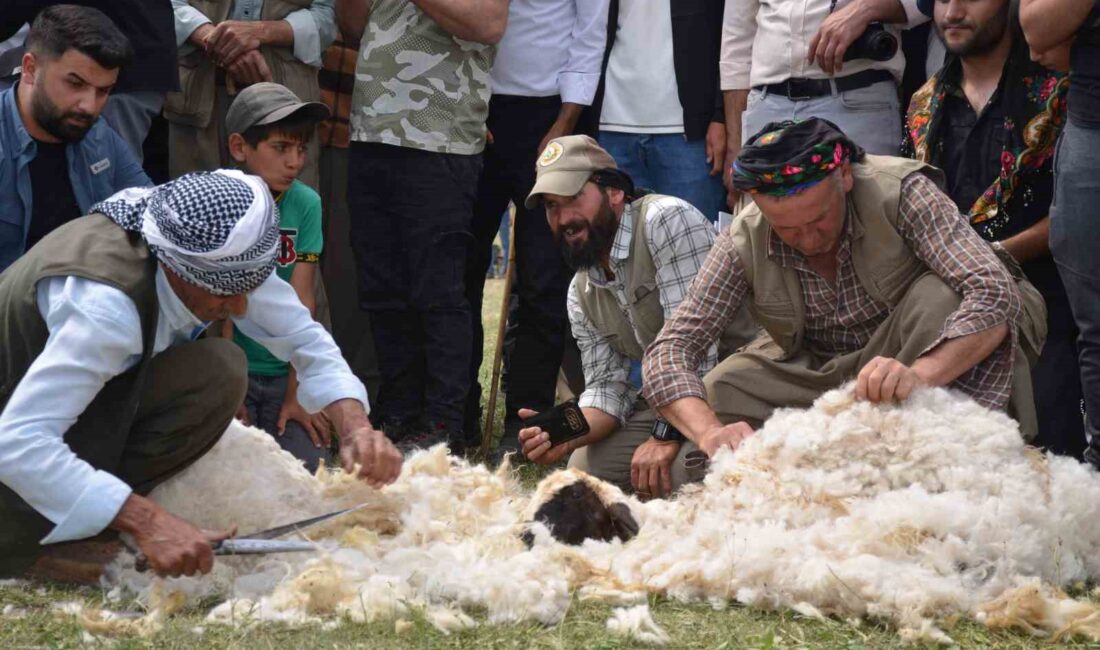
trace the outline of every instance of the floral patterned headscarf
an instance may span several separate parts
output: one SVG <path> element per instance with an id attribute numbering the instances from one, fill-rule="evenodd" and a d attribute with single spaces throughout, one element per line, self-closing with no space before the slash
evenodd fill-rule
<path id="1" fill-rule="evenodd" d="M 860 162 L 864 157 L 864 151 L 852 141 L 832 122 L 819 118 L 811 118 L 800 122 L 788 121 L 770 123 L 747 141 L 732 166 L 732 183 L 736 189 L 754 194 L 758 193 L 780 197 L 793 195 L 818 183 L 847 161 Z"/>

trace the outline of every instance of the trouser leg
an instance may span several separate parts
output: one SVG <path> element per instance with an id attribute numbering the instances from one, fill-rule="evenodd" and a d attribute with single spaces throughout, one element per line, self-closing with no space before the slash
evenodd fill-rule
<path id="1" fill-rule="evenodd" d="M 1078 343 L 1080 374 L 1087 418 L 1086 430 L 1090 438 L 1089 460 L 1100 466 L 1100 254 L 1100 230 L 1097 226 L 1096 213 L 1100 200 L 1100 180 L 1094 171 L 1100 167 L 1100 130 L 1080 128 L 1071 119 L 1064 128 L 1058 147 L 1055 166 L 1055 196 L 1051 209 L 1051 250 L 1059 270 L 1079 332 Z"/>
<path id="2" fill-rule="evenodd" d="M 718 220 L 718 212 L 729 209 L 725 206 L 726 193 L 721 174 L 711 176 L 711 164 L 706 161 L 706 145 L 703 139 L 688 142 L 682 134 L 662 134 L 653 136 L 652 158 L 649 165 L 654 182 L 651 188 L 658 193 L 678 197 L 693 205 L 712 223 Z"/>
<path id="3" fill-rule="evenodd" d="M 825 360 L 804 350 L 788 360 L 777 361 L 780 351 L 774 343 L 764 339 L 720 362 L 704 379 L 711 407 L 723 423 L 745 421 L 756 429 L 779 407 L 808 407 L 822 393 L 856 377 L 860 369 L 877 355 L 894 358 L 909 365 L 937 339 L 947 317 L 958 308 L 961 298 L 936 275 L 927 274 L 916 280 L 894 310 L 879 327 L 862 350 Z"/>
<path id="4" fill-rule="evenodd" d="M 234 345 L 223 339 L 205 339 L 166 351 L 153 359 L 148 368 L 137 409 L 132 415 L 124 413 L 138 373 L 132 370 L 109 381 L 65 435 L 65 442 L 76 455 L 96 469 L 113 473 L 140 494 L 146 494 L 155 486 L 192 463 L 213 445 L 232 419 L 243 399 L 246 387 L 244 354 Z M 18 575 L 27 569 L 43 551 L 39 542 L 54 526 L 9 488 L 0 485 L 0 575 Z"/>
<path id="5" fill-rule="evenodd" d="M 619 168 L 630 175 L 636 187 L 652 188 L 654 179 L 648 166 L 645 144 L 649 136 L 642 134 L 626 133 L 610 131 L 600 131 L 598 140 L 600 145 L 614 158 Z"/>
<path id="6" fill-rule="evenodd" d="M 162 109 L 165 97 L 164 93 L 152 91 L 131 91 L 133 92 L 115 93 L 110 95 L 101 115 L 107 122 L 129 145 L 139 162 L 143 162 L 143 144 L 149 132 L 153 119 Z"/>

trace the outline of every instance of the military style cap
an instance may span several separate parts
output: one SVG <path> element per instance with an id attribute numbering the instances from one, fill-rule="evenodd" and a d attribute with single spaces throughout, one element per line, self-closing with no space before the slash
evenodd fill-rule
<path id="1" fill-rule="evenodd" d="M 226 129 L 229 134 L 242 133 L 253 126 L 270 124 L 281 120 L 298 111 L 305 111 L 318 121 L 325 119 L 331 114 L 324 104 L 317 102 L 302 102 L 298 96 L 283 85 L 270 82 L 261 82 L 249 86 L 237 95 L 226 114 Z"/>
<path id="2" fill-rule="evenodd" d="M 529 210 L 538 204 L 541 194 L 552 194 L 566 196 L 577 194 L 595 171 L 608 168 L 617 169 L 617 165 L 613 157 L 596 143 L 591 137 L 583 135 L 572 135 L 551 140 L 538 159 L 536 165 L 536 181 L 524 204 Z"/>

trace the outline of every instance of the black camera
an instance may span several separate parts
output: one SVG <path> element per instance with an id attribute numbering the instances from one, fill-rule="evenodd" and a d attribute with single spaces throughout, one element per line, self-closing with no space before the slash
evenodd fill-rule
<path id="1" fill-rule="evenodd" d="M 871 23 L 865 30 L 848 48 L 845 52 L 843 60 L 848 61 L 858 59 L 868 59 L 876 61 L 886 61 L 891 59 L 897 52 L 899 45 L 897 37 L 886 30 L 885 26 L 881 23 Z"/>

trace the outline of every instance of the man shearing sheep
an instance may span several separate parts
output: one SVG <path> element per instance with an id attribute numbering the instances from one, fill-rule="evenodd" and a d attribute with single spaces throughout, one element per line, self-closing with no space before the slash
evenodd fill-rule
<path id="1" fill-rule="evenodd" d="M 1045 332 L 1045 312 L 1040 295 L 1022 277 L 1011 258 L 1004 259 L 970 227 L 941 187 L 942 172 L 917 161 L 868 155 L 829 121 L 815 118 L 800 122 L 771 123 L 748 141 L 733 165 L 733 183 L 754 201 L 718 239 L 691 290 L 646 353 L 643 367 L 644 394 L 660 413 L 711 457 L 723 446 L 735 447 L 779 407 L 807 407 L 822 393 L 855 377 L 857 397 L 875 402 L 905 399 L 918 385 L 952 386 L 990 408 L 1009 410 L 1029 438 L 1036 428 L 1027 360 L 1033 363 Z M 743 302 L 772 339 L 724 359 L 702 381 L 693 370 Z"/>
<path id="2" fill-rule="evenodd" d="M 142 496 L 210 450 L 237 412 L 247 388 L 244 354 L 228 339 L 198 338 L 210 322 L 231 317 L 239 329 L 296 368 L 300 382 L 297 397 L 308 411 L 324 410 L 340 437 L 342 466 L 377 487 L 394 481 L 401 470 L 401 455 L 367 420 L 367 392 L 349 369 L 332 340 L 298 300 L 293 288 L 273 273 L 279 240 L 277 208 L 263 180 L 238 171 L 191 174 L 159 187 L 127 189 L 92 207 L 92 213 L 54 230 L 0 276 L 0 522 L 0 575 L 19 575 L 37 563 L 36 573 L 49 575 L 51 556 L 43 556 L 44 546 L 92 537 L 109 528 L 130 534 L 157 574 L 176 576 L 210 571 L 213 560 L 211 543 L 232 533 L 203 531 Z"/>

